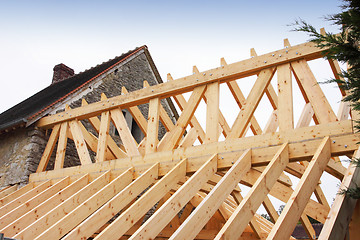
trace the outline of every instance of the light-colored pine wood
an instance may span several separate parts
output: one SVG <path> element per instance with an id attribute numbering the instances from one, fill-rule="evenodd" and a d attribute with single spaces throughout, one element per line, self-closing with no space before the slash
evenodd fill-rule
<path id="1" fill-rule="evenodd" d="M 45 171 L 49 161 L 54 148 L 58 138 L 61 124 L 56 124 L 53 128 L 50 136 L 46 146 L 43 154 L 41 158 L 36 172 L 41 172 Z"/>
<path id="2" fill-rule="evenodd" d="M 156 152 L 157 148 L 158 140 L 159 120 L 160 104 L 160 100 L 159 98 L 155 98 L 150 100 L 149 105 L 148 121 L 146 146 L 145 147 L 145 153 L 147 154 L 151 153 Z"/>
<path id="3" fill-rule="evenodd" d="M 271 201 L 269 197 L 265 197 L 263 201 L 263 205 L 272 221 L 275 222 L 278 220 L 279 216 L 279 215 L 271 202 Z"/>
<path id="4" fill-rule="evenodd" d="M 1 199 L 0 200 L 0 207 L 1 207 L 12 201 L 17 198 L 29 191 L 35 187 L 35 184 L 33 182 L 29 182 L 28 184 L 22 187 L 17 190 L 6 196 Z"/>
<path id="5" fill-rule="evenodd" d="M 0 199 L 1 199 L 16 191 L 18 188 L 18 184 L 14 184 L 16 185 L 11 185 L 13 186 L 10 185 L 2 189 L 1 188 L 0 195 Z"/>
<path id="6" fill-rule="evenodd" d="M 88 149 L 87 149 L 86 145 L 81 129 L 77 120 L 73 120 L 69 122 L 69 124 L 74 141 L 78 154 L 81 164 L 83 165 L 92 163 L 89 153 Z"/>
<path id="7" fill-rule="evenodd" d="M 330 158 L 330 139 L 327 137 L 322 140 L 322 141 L 318 148 L 318 149 L 297 186 L 291 196 L 277 222 L 276 222 L 267 239 L 286 239 L 290 237 L 295 227 L 297 222 L 301 215 L 303 210 L 306 206 L 311 195 L 315 189 L 320 178 Z"/>
<path id="8" fill-rule="evenodd" d="M 251 164 L 251 150 L 248 150 L 239 158 L 225 175 L 216 185 L 211 191 L 204 199 L 201 203 L 181 225 L 172 236 L 170 239 L 191 239 L 196 237 L 201 230 L 210 219 L 224 201 L 240 181 L 243 175 L 250 169 Z"/>
<path id="9" fill-rule="evenodd" d="M 348 224 L 350 220 L 351 214 L 350 214 L 355 206 L 357 200 L 343 194 L 336 195 L 328 216 L 318 239 L 321 240 L 328 240 L 343 239 L 347 231 Z M 360 185 L 359 179 L 360 173 L 359 168 L 354 165 L 350 164 L 347 170 L 339 188 L 342 189 L 353 188 Z M 355 152 L 353 158 L 360 158 L 360 149 Z"/>
<path id="10" fill-rule="evenodd" d="M 337 117 L 340 121 L 343 120 L 347 120 L 349 117 L 350 111 L 351 107 L 350 109 L 350 104 L 349 102 L 341 101 L 338 111 Z"/>
<path id="11" fill-rule="evenodd" d="M 122 174 L 118 177 L 109 183 L 69 213 L 60 220 L 50 227 L 48 228 L 37 237 L 34 239 L 58 239 L 62 238 L 65 234 L 72 230 L 73 227 L 79 224 L 90 215 L 115 195 L 122 190 L 131 183 L 133 177 L 131 168 Z"/>
<path id="12" fill-rule="evenodd" d="M 69 184 L 69 177 L 66 177 L 58 182 L 52 186 L 41 192 L 27 201 L 20 205 L 16 208 L 8 212 L 0 217 L 0 229 L 2 229 L 3 228 L 17 219 L 22 216 L 33 208 L 37 207 L 40 204 L 44 201 L 45 201 L 49 198 L 63 189 Z"/>
<path id="13" fill-rule="evenodd" d="M 285 64 L 277 67 L 278 89 L 278 103 L 279 127 L 279 131 L 285 131 L 289 129 L 294 129 L 293 108 L 292 83 L 292 77 L 291 73 L 290 64 Z"/>
<path id="14" fill-rule="evenodd" d="M 159 116 L 160 120 L 163 124 L 165 128 L 167 131 L 171 131 L 174 127 L 174 125 L 171 119 L 168 114 L 160 102 L 159 111 Z M 150 86 L 147 81 L 144 81 L 144 86 L 146 87 L 150 87 Z M 149 103 L 151 101 L 150 99 Z"/>
<path id="15" fill-rule="evenodd" d="M 42 192 L 46 189 L 51 186 L 51 181 L 49 180 L 40 184 L 39 186 L 35 187 L 22 195 L 21 195 L 15 199 L 4 205 L 0 208 L 0 216 L 2 216 L 24 203 L 33 197 Z"/>
<path id="16" fill-rule="evenodd" d="M 215 83 L 209 84 L 206 91 L 207 99 L 206 104 L 207 102 L 206 121 L 206 132 L 205 143 L 214 142 L 218 141 L 219 135 L 219 113 L 220 115 L 219 108 L 219 84 L 220 83 L 216 82 Z"/>
<path id="17" fill-rule="evenodd" d="M 63 168 L 65 156 L 67 141 L 68 135 L 67 137 L 68 127 L 68 123 L 66 122 L 62 122 L 61 125 L 60 130 L 58 143 L 55 160 L 54 169 L 58 169 Z"/>
<path id="18" fill-rule="evenodd" d="M 306 61 L 304 60 L 298 60 L 300 61 L 290 63 L 296 79 L 301 86 L 305 93 L 311 104 L 315 114 L 320 123 L 324 123 L 336 121 L 337 119 L 330 105 L 317 82 L 316 79 Z"/>
<path id="19" fill-rule="evenodd" d="M 121 149 L 120 149 L 116 143 L 110 135 L 108 135 L 108 146 L 110 150 L 111 151 L 107 151 L 110 152 L 117 158 L 127 157 L 127 154 Z M 93 127 L 97 132 L 98 134 L 100 131 L 100 125 L 101 123 L 98 117 L 92 117 L 88 119 L 88 120 Z M 84 106 L 88 105 L 88 104 L 85 99 L 82 99 L 82 106 Z M 97 142 L 96 145 L 97 147 Z M 86 132 L 88 132 L 87 130 Z"/>
<path id="20" fill-rule="evenodd" d="M 3 229 L 0 231 L 7 236 L 13 236 L 15 235 L 41 217 L 63 202 L 72 195 L 88 184 L 89 180 L 89 176 L 85 175 L 72 183 L 68 186 L 53 196 L 44 201 L 39 205 L 19 218 L 15 221 L 10 224 Z"/>
<path id="21" fill-rule="evenodd" d="M 309 219 L 306 214 L 302 214 L 300 217 L 300 221 L 302 225 L 310 240 L 314 240 L 318 238 L 316 238 L 316 233 L 313 226 L 312 225 Z"/>
<path id="22" fill-rule="evenodd" d="M 99 134 L 99 138 L 97 148 L 96 156 L 96 160 L 97 162 L 101 162 L 106 160 L 106 153 L 108 146 L 109 133 L 110 121 L 110 112 L 108 111 L 106 111 L 101 114 L 101 120 Z"/>
<path id="23" fill-rule="evenodd" d="M 170 150 L 177 146 L 179 142 L 181 137 L 190 121 L 197 107 L 201 100 L 206 88 L 206 86 L 202 86 L 195 89 L 194 90 L 188 102 L 187 106 L 183 111 L 176 123 L 175 127 L 170 133 L 168 140 L 163 142 L 159 144 L 158 149 L 159 151 L 163 151 Z"/>
<path id="24" fill-rule="evenodd" d="M 196 193 L 209 178 L 216 172 L 217 168 L 217 155 L 215 154 L 207 161 L 203 165 L 197 172 L 193 174 L 189 180 L 184 184 L 173 194 L 171 198 L 167 200 L 164 204 L 157 212 L 152 215 L 152 217 L 139 228 L 130 239 L 144 239 L 155 238 L 158 234 L 173 218 L 182 208 Z"/>
<path id="25" fill-rule="evenodd" d="M 269 83 L 274 73 L 274 69 L 266 69 L 260 73 L 258 78 L 255 83 L 246 100 L 246 104 L 242 106 L 242 107 L 231 129 L 231 133 L 228 135 L 227 139 L 232 139 L 237 138 L 242 135 L 252 116 L 265 91 L 265 90 Z"/>
<path id="26" fill-rule="evenodd" d="M 187 132 L 185 136 L 181 141 L 179 144 L 180 149 L 182 147 L 188 147 L 193 145 L 196 140 L 198 136 L 198 132 L 197 131 L 194 127 L 192 128 L 188 131 Z"/>
<path id="27" fill-rule="evenodd" d="M 100 233 L 97 238 L 100 239 L 116 239 L 124 234 L 144 215 L 166 194 L 173 188 L 177 185 L 177 184 L 186 174 L 186 160 L 183 160 L 178 164 L 166 175 L 162 178 L 133 204 L 125 211 L 113 222 Z"/>
<path id="28" fill-rule="evenodd" d="M 201 142 L 199 143 L 203 143 L 205 139 L 205 133 L 202 127 L 198 121 L 195 116 L 193 116 L 190 121 L 190 123 L 189 123 L 191 127 L 195 127 L 197 129 L 198 133 L 198 140 Z M 188 104 L 183 95 L 179 94 L 181 95 L 177 95 L 173 96 L 173 97 L 175 101 L 179 107 L 182 112 L 186 107 Z M 171 74 L 168 74 L 167 77 L 168 81 L 173 81 L 173 79 L 171 76 Z"/>
<path id="29" fill-rule="evenodd" d="M 279 150 L 275 155 L 269 164 L 245 197 L 235 211 L 230 218 L 222 228 L 218 234 L 215 239 L 232 239 L 240 237 L 244 230 L 247 225 L 253 216 L 253 213 L 257 211 L 258 207 L 260 206 L 267 194 L 268 194 L 278 178 L 285 168 L 289 160 L 288 144 L 283 144 Z"/>
<path id="30" fill-rule="evenodd" d="M 137 144 L 135 141 L 127 124 L 121 109 L 114 109 L 110 111 L 110 113 L 111 117 L 115 126 L 119 133 L 121 139 L 125 147 L 126 151 L 126 152 L 129 156 L 133 156 L 140 155 L 140 154 L 137 148 Z"/>
<path id="31" fill-rule="evenodd" d="M 13 238 L 18 239 L 34 239 L 51 226 L 66 215 L 66 214 L 70 212 L 93 195 L 100 189 L 106 185 L 110 180 L 110 170 L 101 175 L 89 184 L 76 193 L 43 216 L 36 221 L 31 224 L 14 236 Z"/>

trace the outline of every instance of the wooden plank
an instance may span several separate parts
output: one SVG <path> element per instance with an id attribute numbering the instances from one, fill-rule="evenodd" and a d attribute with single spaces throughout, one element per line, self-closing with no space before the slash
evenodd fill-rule
<path id="1" fill-rule="evenodd" d="M 110 113 L 111 117 L 119 133 L 121 139 L 125 147 L 126 151 L 129 156 L 133 156 L 140 155 L 140 154 L 137 148 L 137 144 L 135 141 L 127 124 L 121 109 L 114 109 L 110 111 Z"/>
<path id="2" fill-rule="evenodd" d="M 181 159 L 188 158 L 191 163 L 186 171 L 191 172 L 196 171 L 201 165 L 198 161 L 205 154 L 212 154 L 215 152 L 225 153 L 236 151 L 244 151 L 248 148 L 253 148 L 252 163 L 253 166 L 262 166 L 267 165 L 272 157 L 278 149 L 278 144 L 289 142 L 289 147 L 290 161 L 297 161 L 310 160 L 322 138 L 331 134 L 332 145 L 331 150 L 333 156 L 337 156 L 351 153 L 358 148 L 359 136 L 352 133 L 352 122 L 349 120 L 338 122 L 330 123 L 325 126 L 320 125 L 291 130 L 281 133 L 272 133 L 227 141 L 177 149 L 170 151 L 150 154 L 145 157 L 141 156 L 110 161 L 102 163 L 96 163 L 86 166 L 79 166 L 41 173 L 31 174 L 30 181 L 38 181 L 72 175 L 109 170 L 110 169 L 121 169 L 125 170 L 129 167 L 160 162 L 160 168 L 159 173 L 161 176 L 168 171 Z M 223 168 L 228 168 L 232 167 L 231 160 L 223 159 L 219 159 L 219 165 Z M 172 165 L 169 169 L 169 160 Z"/>
<path id="3" fill-rule="evenodd" d="M 41 158 L 37 169 L 36 172 L 41 172 L 45 171 L 52 153 L 58 138 L 61 124 L 56 124 L 53 128 L 50 136 L 46 146 L 43 154 Z"/>
<path id="4" fill-rule="evenodd" d="M 175 232 L 170 239 L 194 239 L 197 235 L 218 209 L 225 200 L 240 181 L 243 175 L 250 169 L 251 164 L 251 150 L 249 149 L 248 151 L 244 152 L 225 175 L 204 199 L 196 208 L 191 214 L 181 225 Z"/>
<path id="5" fill-rule="evenodd" d="M 126 210 L 114 221 L 101 232 L 96 238 L 103 239 L 117 239 L 124 234 L 138 221 L 164 196 L 173 188 L 174 188 L 181 179 L 186 176 L 186 159 L 178 164 L 167 174 L 162 178 L 133 204 Z M 88 227 L 84 224 L 82 228 L 88 231 Z M 94 232 L 100 224 L 93 228 Z M 74 232 L 79 230 L 74 229 L 73 233 Z M 75 239 L 71 237 L 67 239 Z"/>
<path id="6" fill-rule="evenodd" d="M 312 108 L 310 102 L 306 103 L 303 109 L 298 122 L 296 128 L 304 127 L 305 126 L 309 126 L 310 123 L 312 118 L 313 118 L 314 112 Z"/>
<path id="7" fill-rule="evenodd" d="M 232 139 L 237 138 L 242 135 L 245 129 L 249 122 L 251 117 L 260 101 L 266 88 L 270 82 L 271 79 L 274 73 L 274 69 L 270 68 L 260 72 L 259 76 L 255 83 L 246 100 L 246 104 L 242 106 L 242 107 L 233 125 L 229 134 L 226 139 Z"/>
<path id="8" fill-rule="evenodd" d="M 128 109 L 131 114 L 139 127 L 145 136 L 146 136 L 147 132 L 147 122 L 145 118 L 137 106 L 131 106 L 133 107 L 129 107 Z M 127 94 L 128 92 L 124 85 L 122 88 L 122 94 Z"/>
<path id="9" fill-rule="evenodd" d="M 350 112 L 350 104 L 349 102 L 341 101 L 340 104 L 338 111 L 337 117 L 339 120 L 339 121 L 343 120 L 347 120 L 349 118 Z"/>
<path id="10" fill-rule="evenodd" d="M 94 212 L 101 206 L 131 183 L 133 177 L 132 170 L 133 169 L 129 169 L 101 189 L 92 196 L 77 207 L 49 228 L 47 229 L 34 239 L 60 239 Z"/>
<path id="11" fill-rule="evenodd" d="M 306 214 L 302 213 L 300 217 L 300 221 L 303 227 L 309 238 L 309 240 L 313 240 L 317 239 L 316 237 L 316 233 L 313 226 L 312 225 L 309 219 Z"/>
<path id="12" fill-rule="evenodd" d="M 106 160 L 106 153 L 108 146 L 109 133 L 110 121 L 110 112 L 108 111 L 101 113 L 101 121 L 100 125 L 99 136 L 96 154 L 96 160 L 97 162 L 101 162 Z"/>
<path id="13" fill-rule="evenodd" d="M 89 184 L 80 190 L 63 202 L 43 216 L 28 226 L 13 237 L 13 238 L 18 239 L 34 239 L 43 232 L 54 224 L 59 220 L 65 216 L 79 205 L 96 193 L 100 189 L 106 185 L 110 180 L 110 170 L 101 175 Z"/>
<path id="14" fill-rule="evenodd" d="M 166 201 L 163 206 L 148 219 L 134 234 L 130 239 L 151 239 L 155 238 L 158 234 L 173 218 L 182 208 L 185 204 L 191 200 L 191 199 L 207 180 L 216 172 L 217 168 L 217 156 L 215 153 L 209 160 L 204 163 L 202 167 L 195 173 L 191 176 L 189 180 L 184 184 L 173 194 L 171 198 Z"/>
<path id="15" fill-rule="evenodd" d="M 206 132 L 205 143 L 214 142 L 218 141 L 219 135 L 219 84 L 220 83 L 216 82 L 215 83 L 209 84 L 206 91 L 207 98 L 206 125 Z"/>
<path id="16" fill-rule="evenodd" d="M 160 103 L 160 99 L 159 98 L 155 98 L 150 100 L 149 105 L 148 122 L 147 131 L 147 137 L 145 149 L 145 153 L 147 154 L 152 153 L 157 151 L 158 138 L 159 122 Z"/>
<path id="17" fill-rule="evenodd" d="M 115 141 L 114 141 L 110 135 L 108 137 L 108 148 L 109 148 L 111 153 L 117 158 L 127 157 L 127 154 L 119 148 Z M 97 132 L 98 134 L 100 131 L 100 125 L 101 123 L 98 117 L 92 117 L 88 119 L 88 120 L 93 127 Z M 84 106 L 88 105 L 88 104 L 85 99 L 82 99 L 82 106 Z M 97 144 L 96 145 L 97 147 Z"/>
<path id="18" fill-rule="evenodd" d="M 329 240 L 344 239 L 350 221 L 351 215 L 356 204 L 357 200 L 346 195 L 341 194 L 337 194 L 331 208 L 326 221 L 320 234 L 319 240 Z M 352 188 L 356 187 L 360 185 L 360 169 L 354 165 L 350 164 L 340 185 L 339 189 L 345 189 Z M 360 158 L 360 149 L 354 153 L 354 158 Z"/>
<path id="19" fill-rule="evenodd" d="M 159 109 L 159 116 L 160 120 L 163 124 L 165 128 L 167 131 L 171 131 L 174 127 L 174 123 L 173 122 L 170 118 L 167 112 L 161 104 L 160 102 Z M 144 87 L 150 87 L 150 86 L 147 81 L 144 81 Z M 149 103 L 151 101 L 150 99 Z"/>
<path id="20" fill-rule="evenodd" d="M 1 199 L 0 200 L 0 207 L 1 207 L 12 201 L 17 198 L 26 193 L 35 187 L 35 184 L 30 182 L 26 185 L 20 188 L 14 192 L 6 196 Z"/>
<path id="21" fill-rule="evenodd" d="M 2 189 L 1 188 L 0 195 L 0 199 L 1 199 L 16 191 L 18 188 L 18 184 L 14 184 L 16 185 L 11 185 L 13 186 L 10 185 Z"/>
<path id="22" fill-rule="evenodd" d="M 293 108 L 292 83 L 292 78 L 290 64 L 285 64 L 277 67 L 278 89 L 278 105 L 279 127 L 279 131 L 285 131 L 289 129 L 294 129 Z"/>
<path id="23" fill-rule="evenodd" d="M 305 172 L 293 193 L 292 194 L 277 222 L 275 223 L 274 227 L 269 234 L 267 239 L 286 239 L 290 237 L 295 227 L 297 222 L 306 206 L 310 197 L 314 190 L 330 158 L 330 139 L 326 136 L 322 141 L 318 149 Z"/>
<path id="24" fill-rule="evenodd" d="M 72 183 L 64 189 L 60 191 L 55 195 L 42 202 L 42 203 L 13 222 L 4 228 L 0 230 L 3 233 L 7 236 L 13 236 L 20 232 L 28 226 L 51 210 L 56 207 L 79 190 L 88 184 L 89 180 L 89 176 L 87 174 Z"/>
<path id="25" fill-rule="evenodd" d="M 80 161 L 82 165 L 89 164 L 93 163 L 92 162 L 90 157 L 89 152 L 86 146 L 84 139 L 78 120 L 73 120 L 69 122 L 69 124 L 76 148 Z"/>
<path id="26" fill-rule="evenodd" d="M 67 137 L 68 127 L 68 123 L 66 122 L 61 123 L 61 124 L 59 136 L 58 145 L 56 153 L 55 163 L 54 165 L 54 169 L 59 169 L 63 168 L 65 156 L 67 141 L 68 135 Z"/>
<path id="27" fill-rule="evenodd" d="M 184 109 L 176 123 L 175 128 L 171 131 L 168 140 L 160 143 L 157 150 L 162 151 L 170 150 L 177 146 L 180 140 L 180 139 L 184 132 L 192 117 L 193 116 L 196 109 L 199 104 L 202 97 L 205 91 L 206 87 L 207 86 L 202 86 L 195 89 L 194 90 L 189 100 L 186 108 Z"/>
<path id="28" fill-rule="evenodd" d="M 283 144 L 279 150 L 275 155 L 265 170 L 257 180 L 250 190 L 246 196 L 241 202 L 229 219 L 219 232 L 215 239 L 232 239 L 240 237 L 243 232 L 251 219 L 253 217 L 253 213 L 257 211 L 258 207 L 260 206 L 264 199 L 270 191 L 272 187 L 276 182 L 277 178 L 278 178 L 285 168 L 289 160 L 288 144 Z"/>
<path id="29" fill-rule="evenodd" d="M 6 213 L 0 217 L 0 229 L 4 228 L 6 226 L 11 223 L 25 214 L 29 211 L 36 207 L 44 201 L 46 200 L 66 187 L 69 183 L 70 179 L 69 177 L 65 177 L 65 178 L 41 192 L 27 201 L 20 205 L 16 208 Z"/>
<path id="30" fill-rule="evenodd" d="M 179 144 L 179 147 L 187 147 L 192 146 L 198 137 L 198 133 L 196 129 L 196 128 L 193 127 L 188 131 L 187 132 L 184 138 L 183 138 Z"/>
<path id="31" fill-rule="evenodd" d="M 52 181 L 48 180 L 36 187 L 32 189 L 15 199 L 5 205 L 3 205 L 0 209 L 0 216 L 2 216 L 6 214 L 12 210 L 16 208 L 30 199 L 38 194 L 43 191 L 50 186 L 51 186 L 51 182 Z"/>
<path id="32" fill-rule="evenodd" d="M 81 120 L 87 118 L 98 115 L 103 111 L 111 110 L 118 107 L 122 108 L 126 108 L 148 102 L 152 98 L 156 97 L 165 98 L 175 94 L 177 95 L 191 90 L 198 86 L 218 81 L 223 82 L 229 81 L 256 74 L 264 69 L 281 64 L 291 62 L 300 59 L 310 60 L 322 57 L 321 53 L 324 49 L 317 48 L 313 42 L 306 43 L 279 50 L 256 57 L 238 62 L 219 68 L 212 69 L 201 73 L 184 77 L 171 82 L 168 82 L 136 91 L 132 93 L 111 98 L 107 102 L 102 101 L 88 105 L 80 109 L 71 110 L 66 114 L 58 114 L 43 118 L 38 122 L 37 126 L 48 128 L 59 122 L 75 119 Z"/>
<path id="33" fill-rule="evenodd" d="M 312 106 L 317 119 L 322 123 L 333 122 L 337 120 L 336 116 L 315 78 L 310 68 L 305 60 L 301 60 L 291 63 L 292 70 L 297 80 L 301 85 L 304 90 L 306 95 L 310 102 Z"/>
<path id="34" fill-rule="evenodd" d="M 263 205 L 269 216 L 274 223 L 278 220 L 279 216 L 279 215 L 271 202 L 272 201 L 268 198 L 270 197 L 265 197 L 263 201 Z"/>

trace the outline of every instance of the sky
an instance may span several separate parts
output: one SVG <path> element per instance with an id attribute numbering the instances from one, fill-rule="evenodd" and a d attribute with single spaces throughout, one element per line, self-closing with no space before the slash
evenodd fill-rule
<path id="1" fill-rule="evenodd" d="M 0 0 L 0 81 L 1 85 L 0 104 L 0 112 L 4 111 L 51 84 L 53 68 L 56 64 L 63 63 L 72 68 L 78 73 L 142 45 L 147 45 L 162 78 L 166 82 L 166 74 L 171 73 L 174 79 L 192 74 L 192 66 L 196 65 L 201 72 L 219 66 L 221 56 L 229 63 L 249 58 L 250 48 L 254 48 L 259 55 L 283 48 L 283 39 L 288 38 L 292 46 L 309 40 L 307 34 L 291 31 L 291 25 L 297 19 L 301 18 L 312 24 L 318 29 L 322 27 L 331 32 L 338 32 L 337 27 L 324 20 L 324 16 L 339 12 L 341 2 L 333 0 L 304 1 L 211 1 L 184 0 L 180 1 L 144 1 L 76 0 L 48 1 Z M 314 63 L 319 75 L 318 81 L 325 81 L 330 77 L 322 72 L 330 72 Z M 333 86 L 321 86 L 328 89 L 330 99 Z M 336 108 L 339 102 L 335 99 L 331 104 Z M 236 116 L 229 116 L 231 122 Z M 301 111 L 295 111 L 298 117 Z M 261 127 L 266 123 L 261 121 Z"/>

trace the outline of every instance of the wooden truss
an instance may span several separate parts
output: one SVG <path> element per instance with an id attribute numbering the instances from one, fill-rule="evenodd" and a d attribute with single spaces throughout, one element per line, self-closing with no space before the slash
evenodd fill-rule
<path id="1" fill-rule="evenodd" d="M 299 220 L 312 240 L 316 238 L 314 229 L 309 221 L 309 217 L 325 224 L 319 239 L 342 239 L 347 229 L 347 224 L 354 202 L 341 195 L 336 196 L 331 208 L 322 191 L 320 178 L 325 171 L 332 177 L 341 180 L 343 189 L 359 181 L 357 169 L 351 166 L 346 169 L 339 160 L 340 156 L 351 157 L 359 155 L 358 148 L 359 135 L 354 133 L 349 104 L 342 102 L 336 115 L 318 84 L 307 62 L 322 57 L 320 49 L 309 43 L 292 46 L 285 39 L 285 48 L 258 57 L 253 49 L 251 59 L 229 64 L 222 58 L 220 67 L 199 73 L 195 66 L 193 75 L 174 80 L 168 75 L 168 82 L 155 86 L 144 85 L 144 89 L 129 93 L 123 88 L 123 95 L 107 99 L 104 94 L 101 101 L 89 104 L 83 101 L 83 106 L 43 118 L 38 123 L 38 128 L 53 129 L 36 173 L 31 175 L 29 184 L 16 191 L 15 187 L 4 189 L 0 194 L 0 230 L 5 236 L 20 239 L 140 239 L 293 239 L 291 235 Z M 231 110 L 239 113 L 231 126 L 220 109 L 220 87 L 228 87 L 239 108 Z M 68 138 L 74 141 L 81 165 L 63 169 L 66 146 Z M 262 129 L 254 114 L 261 100 L 268 98 L 272 109 L 267 125 Z M 141 142 L 135 142 L 121 109 L 128 109 L 145 136 Z M 181 112 L 180 116 L 174 124 L 159 100 L 172 97 Z M 297 104 L 299 99 L 293 97 L 293 77 L 304 99 L 303 111 L 295 127 L 293 101 Z M 257 77 L 246 99 L 241 90 L 241 81 L 248 76 Z M 202 99 L 206 107 L 205 125 L 194 115 Z M 109 134 L 109 127 L 111 123 L 117 128 L 123 146 L 118 145 Z M 57 146 L 54 170 L 45 172 L 55 146 Z M 275 198 L 286 204 L 280 216 L 272 205 Z M 267 220 L 256 213 L 262 204 L 272 221 Z M 149 104 L 147 120 L 137 106 L 142 104 Z M 168 130 L 160 140 L 158 135 L 159 121 Z M 329 60 L 330 66 L 335 75 L 340 70 L 338 62 Z M 92 125 L 92 131 L 83 127 L 84 119 Z M 245 195 L 241 191 L 244 186 L 251 188 Z M 274 77 L 278 87 L 274 89 L 271 81 Z M 340 89 L 339 96 L 346 96 L 346 92 Z M 290 178 L 299 180 L 294 187 Z M 357 119 L 356 112 L 351 112 L 352 119 Z M 191 94 L 187 100 L 183 93 Z M 92 158 L 90 152 L 97 157 Z"/>

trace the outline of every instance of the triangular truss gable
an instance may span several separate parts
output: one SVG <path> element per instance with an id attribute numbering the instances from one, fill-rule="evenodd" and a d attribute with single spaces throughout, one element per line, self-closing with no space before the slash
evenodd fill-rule
<path id="1" fill-rule="evenodd" d="M 334 239 L 345 234 L 346 226 L 338 223 L 349 216 L 341 208 L 350 201 L 342 195 L 337 195 L 331 209 L 321 188 L 320 179 L 324 171 L 342 181 L 342 187 L 349 187 L 352 181 L 358 181 L 356 168 L 351 166 L 347 169 L 340 163 L 339 156 L 358 156 L 357 147 L 358 135 L 354 133 L 348 104 L 341 102 L 337 116 L 328 102 L 308 64 L 310 60 L 323 57 L 320 50 L 310 42 L 291 47 L 286 39 L 284 49 L 260 56 L 252 49 L 250 59 L 230 64 L 221 58 L 221 67 L 201 72 L 194 66 L 193 75 L 174 80 L 168 74 L 168 82 L 155 86 L 149 86 L 145 81 L 143 89 L 129 93 L 123 87 L 123 95 L 111 98 L 102 95 L 101 102 L 88 104 L 84 99 L 82 107 L 66 110 L 55 115 L 42 118 L 38 123 L 40 128 L 53 129 L 36 173 L 30 176 L 30 183 L 17 191 L 13 186 L 0 192 L 0 232 L 15 239 L 125 239 L 289 239 L 298 221 L 303 225 L 310 239 L 315 239 L 315 232 L 308 217 L 325 224 L 319 239 Z M 238 106 L 236 119 L 230 127 L 219 106 L 220 96 L 219 84 L 226 84 Z M 267 97 L 273 109 L 265 127 L 261 128 L 254 113 L 263 97 Z M 68 138 L 73 139 L 82 165 L 63 169 Z M 141 142 L 135 142 L 121 109 L 128 109 L 145 136 Z M 300 118 L 294 121 L 293 104 L 293 86 L 297 82 L 305 103 Z M 160 100 L 171 96 L 182 113 L 175 123 L 169 118 Z M 257 78 L 246 99 L 238 80 L 253 75 Z M 202 100 L 206 105 L 206 123 L 204 127 L 194 114 Z M 269 196 L 273 196 L 286 204 L 280 217 L 275 209 Z M 119 146 L 109 134 L 111 121 L 117 129 L 123 145 Z M 55 170 L 45 171 L 56 145 Z M 256 213 L 262 204 L 273 222 L 267 220 Z M 138 108 L 139 104 L 149 104 L 147 120 Z M 158 133 L 159 121 L 163 124 L 167 132 L 159 141 Z M 328 60 L 334 73 L 340 69 L 336 61 Z M 251 188 L 245 196 L 241 192 L 242 184 Z M 87 120 L 92 126 L 92 132 L 84 127 L 83 120 Z M 293 186 L 289 174 L 299 179 L 298 185 Z M 270 84 L 271 80 L 277 81 L 277 90 Z M 182 94 L 190 91 L 190 96 L 187 101 Z M 96 154 L 94 164 L 90 154 L 90 150 Z M 226 140 L 219 141 L 221 133 Z M 346 92 L 340 90 L 341 95 L 346 97 Z M 352 118 L 357 119 L 356 114 L 352 111 Z M 248 131 L 255 136 L 246 137 Z M 313 119 L 315 126 L 308 126 Z M 310 198 L 314 192 L 316 199 Z"/>

